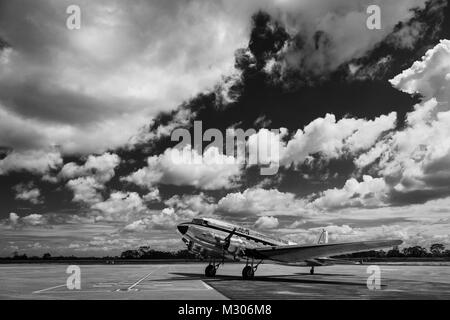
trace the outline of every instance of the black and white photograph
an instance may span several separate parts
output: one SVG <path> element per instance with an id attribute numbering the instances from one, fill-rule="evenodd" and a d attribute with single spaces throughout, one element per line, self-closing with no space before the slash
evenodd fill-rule
<path id="1" fill-rule="evenodd" d="M 450 2 L 441 0 L 0 0 L 0 300 L 119 300 L 176 301 L 168 312 L 190 319 L 225 319 L 231 316 L 275 317 L 276 301 L 323 300 L 450 300 Z"/>

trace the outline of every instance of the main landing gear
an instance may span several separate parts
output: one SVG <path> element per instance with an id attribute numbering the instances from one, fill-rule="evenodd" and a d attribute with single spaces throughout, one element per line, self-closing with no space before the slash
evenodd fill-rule
<path id="1" fill-rule="evenodd" d="M 211 261 L 210 259 L 209 264 L 205 269 L 205 276 L 208 277 L 214 277 L 216 274 L 216 272 L 220 265 L 223 264 L 223 259 L 222 262 L 216 264 L 215 259 Z"/>
<path id="2" fill-rule="evenodd" d="M 242 272 L 242 276 L 244 280 L 249 280 L 253 279 L 258 266 L 261 264 L 263 260 L 260 261 L 260 262 L 255 265 L 254 264 L 254 260 L 252 257 L 251 262 L 250 266 L 247 258 L 246 266 L 243 268 Z"/>

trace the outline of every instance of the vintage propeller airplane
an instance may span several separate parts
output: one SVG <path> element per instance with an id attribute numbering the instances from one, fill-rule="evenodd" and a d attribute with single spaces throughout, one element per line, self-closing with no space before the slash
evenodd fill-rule
<path id="1" fill-rule="evenodd" d="M 209 263 L 205 270 L 205 276 L 214 277 L 218 268 L 227 259 L 238 261 L 246 258 L 246 264 L 242 271 L 242 279 L 252 279 L 259 265 L 265 260 L 271 260 L 277 263 L 311 267 L 310 274 L 314 274 L 314 267 L 331 265 L 339 262 L 339 260 L 328 258 L 332 256 L 400 245 L 402 240 L 387 240 L 338 243 L 328 243 L 328 237 L 326 232 L 322 233 L 318 244 L 308 245 L 301 245 L 294 242 L 266 235 L 247 228 L 210 218 L 196 218 L 189 222 L 181 223 L 176 227 L 182 236 L 182 240 L 187 246 L 189 251 L 204 259 L 208 259 Z"/>

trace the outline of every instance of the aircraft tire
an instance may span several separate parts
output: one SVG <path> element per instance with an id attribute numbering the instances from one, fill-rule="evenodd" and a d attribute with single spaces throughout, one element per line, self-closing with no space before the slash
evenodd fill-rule
<path id="1" fill-rule="evenodd" d="M 252 267 L 251 266 L 247 266 L 243 268 L 242 272 L 242 276 L 244 280 L 249 280 L 254 278 L 254 271 Z"/>
<path id="2" fill-rule="evenodd" d="M 205 269 L 205 276 L 210 277 L 214 277 L 216 273 L 216 270 L 214 266 L 212 265 L 208 265 Z"/>

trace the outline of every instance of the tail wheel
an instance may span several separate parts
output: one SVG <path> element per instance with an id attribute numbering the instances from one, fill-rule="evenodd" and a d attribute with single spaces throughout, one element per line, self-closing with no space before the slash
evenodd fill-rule
<path id="1" fill-rule="evenodd" d="M 216 273 L 216 269 L 213 264 L 212 266 L 211 264 L 207 266 L 205 270 L 205 276 L 210 277 L 214 277 Z"/>
<path id="2" fill-rule="evenodd" d="M 254 277 L 254 271 L 252 267 L 250 266 L 245 266 L 242 271 L 242 276 L 244 280 L 251 279 L 255 278 Z"/>

